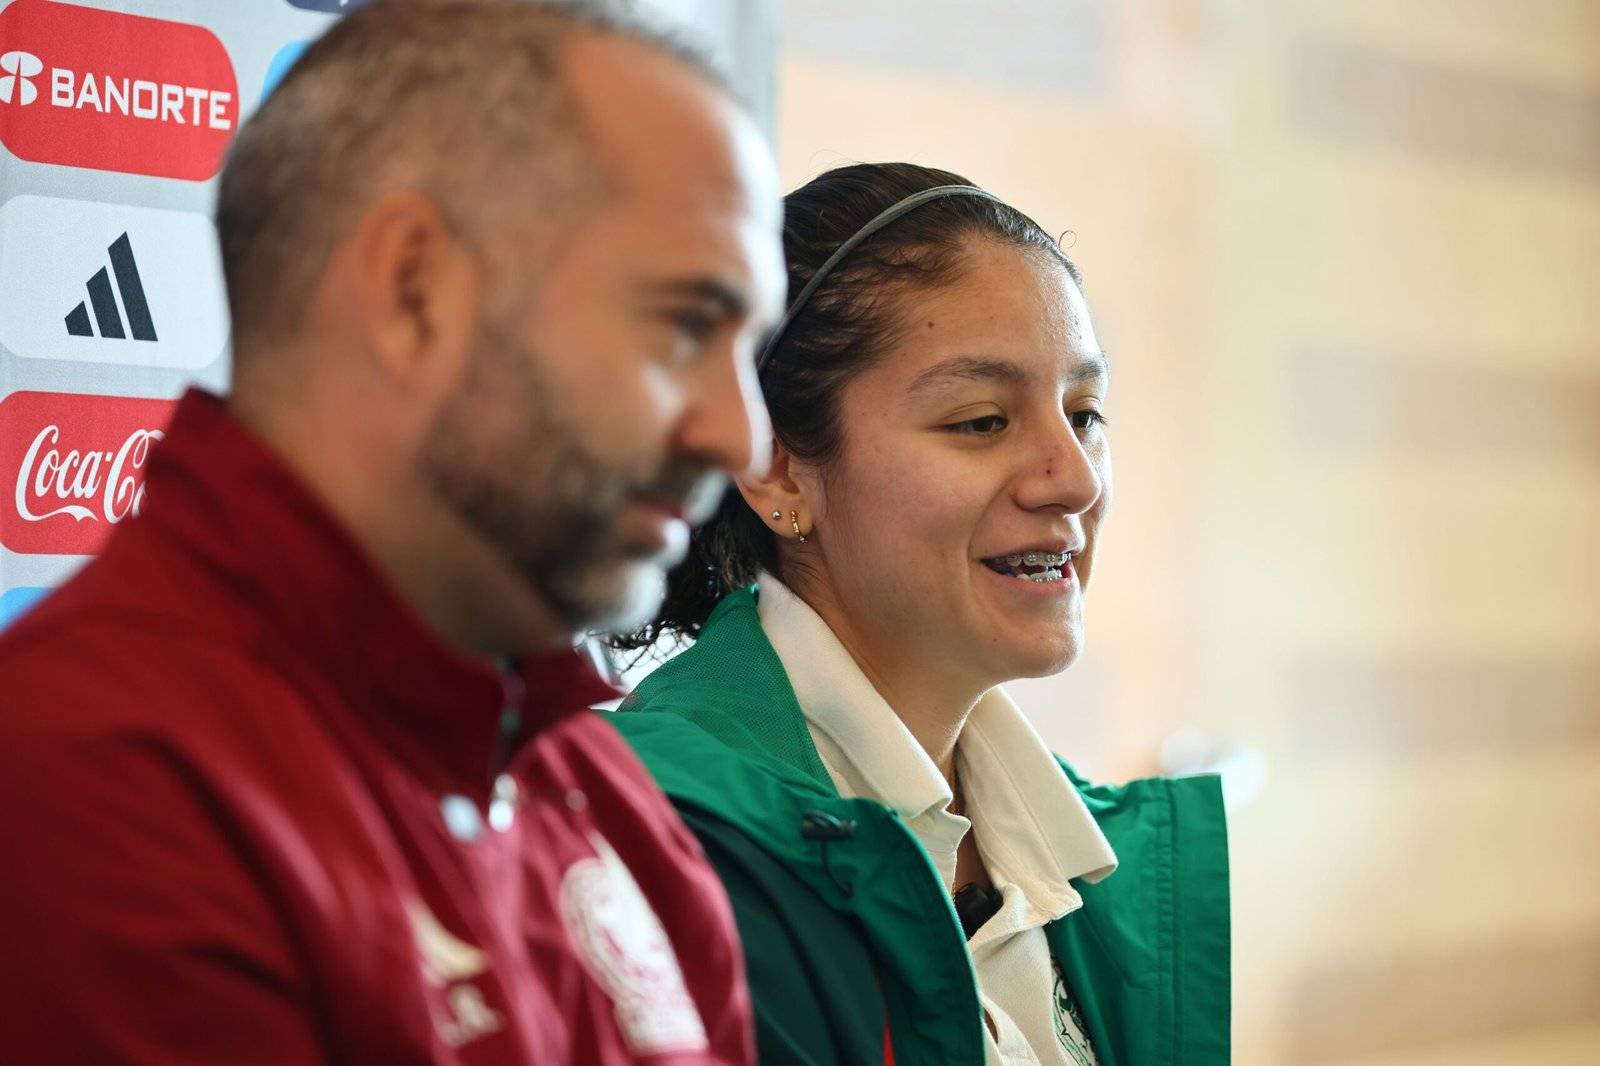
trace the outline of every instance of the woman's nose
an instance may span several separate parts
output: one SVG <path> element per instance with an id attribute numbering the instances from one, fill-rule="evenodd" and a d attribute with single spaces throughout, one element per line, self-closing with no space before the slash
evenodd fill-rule
<path id="1" fill-rule="evenodd" d="M 1103 490 L 1102 465 L 1106 449 L 1098 425 L 1086 430 L 1076 429 L 1069 421 L 1063 420 L 1042 435 L 1037 447 L 1030 449 L 1025 461 L 1028 465 L 1017 483 L 1016 497 L 1019 505 L 1029 510 L 1056 510 L 1070 514 L 1081 514 L 1091 509 L 1100 498 Z"/>

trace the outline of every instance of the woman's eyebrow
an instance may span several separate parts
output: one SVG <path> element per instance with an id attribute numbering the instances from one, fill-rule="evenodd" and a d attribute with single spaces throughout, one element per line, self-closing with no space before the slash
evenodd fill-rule
<path id="1" fill-rule="evenodd" d="M 1032 377 L 1025 367 L 1012 361 L 992 357 L 972 356 L 956 356 L 940 362 L 920 373 L 907 388 L 908 396 L 929 391 L 955 381 L 993 381 L 1010 385 L 1026 385 Z"/>
<path id="2" fill-rule="evenodd" d="M 1070 377 L 1070 383 L 1075 385 L 1084 383 L 1091 380 L 1108 381 L 1110 376 L 1110 363 L 1108 354 L 1102 350 L 1086 356 L 1074 369 Z"/>
<path id="3" fill-rule="evenodd" d="M 1031 383 L 1033 376 L 1022 364 L 994 357 L 964 355 L 946 359 L 923 371 L 907 387 L 907 396 L 934 390 L 957 381 L 990 381 L 1012 386 L 1024 386 Z M 1094 380 L 1106 380 L 1109 376 L 1109 359 L 1102 350 L 1081 359 L 1070 376 L 1070 382 L 1075 385 Z"/>

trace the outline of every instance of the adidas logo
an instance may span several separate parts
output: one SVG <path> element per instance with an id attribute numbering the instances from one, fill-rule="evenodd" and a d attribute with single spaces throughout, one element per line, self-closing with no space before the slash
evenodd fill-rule
<path id="1" fill-rule="evenodd" d="M 422 975 L 430 984 L 444 989 L 445 1008 L 434 1011 L 433 1023 L 438 1036 L 448 1047 L 457 1048 L 505 1028 L 504 1017 L 485 1000 L 482 990 L 469 982 L 490 969 L 490 959 L 486 953 L 452 935 L 419 900 L 411 899 L 404 904 L 411 926 Z"/>
<path id="2" fill-rule="evenodd" d="M 0 250 L 18 250 L 19 254 L 0 254 L 0 344 L 20 358 L 197 371 L 216 362 L 227 349 L 228 317 L 216 230 L 204 214 L 18 193 L 0 203 Z M 0 0 L 0 32 L 4 31 L 3 17 L 18 11 L 18 3 Z M 37 9 L 94 10 L 49 2 Z M 4 131 L 9 113 L 0 105 L 0 132 Z M 26 0 L 21 10 L 35 10 L 34 0 Z M 43 85 L 39 105 L 46 103 Z M 0 198 L 6 181 L 0 177 Z"/>
<path id="3" fill-rule="evenodd" d="M 481 950 L 455 937 L 419 900 L 407 900 L 406 911 L 411 924 L 422 972 L 429 982 L 437 986 L 469 980 L 485 972 L 489 967 L 489 957 Z"/>
<path id="4" fill-rule="evenodd" d="M 38 98 L 38 90 L 29 79 L 41 73 L 43 69 L 42 61 L 36 55 L 20 51 L 11 51 L 0 55 L 0 103 L 11 104 L 15 95 L 17 103 L 22 107 L 31 104 Z"/>
<path id="5" fill-rule="evenodd" d="M 80 303 L 65 317 L 67 334 L 77 337 L 93 337 L 97 335 L 91 326 L 90 307 L 101 339 L 126 339 L 130 331 L 134 340 L 154 342 L 158 340 L 128 234 L 124 232 L 107 250 L 116 280 L 116 293 L 120 294 L 122 310 L 126 312 L 126 330 L 107 269 L 103 266 L 87 282 L 88 300 Z"/>

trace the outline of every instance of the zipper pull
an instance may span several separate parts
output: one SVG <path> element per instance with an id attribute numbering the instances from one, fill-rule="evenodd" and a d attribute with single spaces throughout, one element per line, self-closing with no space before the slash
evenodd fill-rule
<path id="1" fill-rule="evenodd" d="M 525 695 L 525 688 L 521 679 L 514 671 L 514 662 L 507 660 L 501 664 L 501 679 L 504 692 L 504 702 L 491 755 L 489 771 L 494 777 L 487 817 L 490 827 L 500 833 L 512 828 L 519 797 L 517 782 L 507 771 L 512 752 L 512 746 L 521 730 L 523 718 L 522 705 Z"/>
<path id="2" fill-rule="evenodd" d="M 825 811 L 812 810 L 803 812 L 801 828 L 802 839 L 819 843 L 821 851 L 821 861 L 824 871 L 846 900 L 854 896 L 854 885 L 842 879 L 835 873 L 830 865 L 828 847 L 830 843 L 849 839 L 854 836 L 857 823 L 853 820 L 843 820 Z"/>
<path id="3" fill-rule="evenodd" d="M 516 781 L 509 773 L 501 773 L 495 778 L 487 819 L 491 828 L 499 832 L 505 832 L 513 826 L 519 793 Z"/>

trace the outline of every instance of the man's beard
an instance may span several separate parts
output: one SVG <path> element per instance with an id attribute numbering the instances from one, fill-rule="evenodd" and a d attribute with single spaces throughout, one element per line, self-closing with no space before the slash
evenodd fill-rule
<path id="1" fill-rule="evenodd" d="M 702 461 L 688 458 L 669 459 L 653 470 L 629 471 L 598 456 L 561 411 L 562 404 L 549 386 L 542 358 L 487 319 L 481 326 L 460 386 L 445 402 L 424 443 L 420 459 L 422 474 L 445 503 L 497 550 L 530 585 L 545 607 L 573 631 L 624 631 L 649 621 L 663 602 L 667 570 L 679 561 L 686 545 L 679 542 L 654 555 L 623 540 L 618 521 L 622 508 L 639 496 L 706 515 L 726 483 Z"/>

